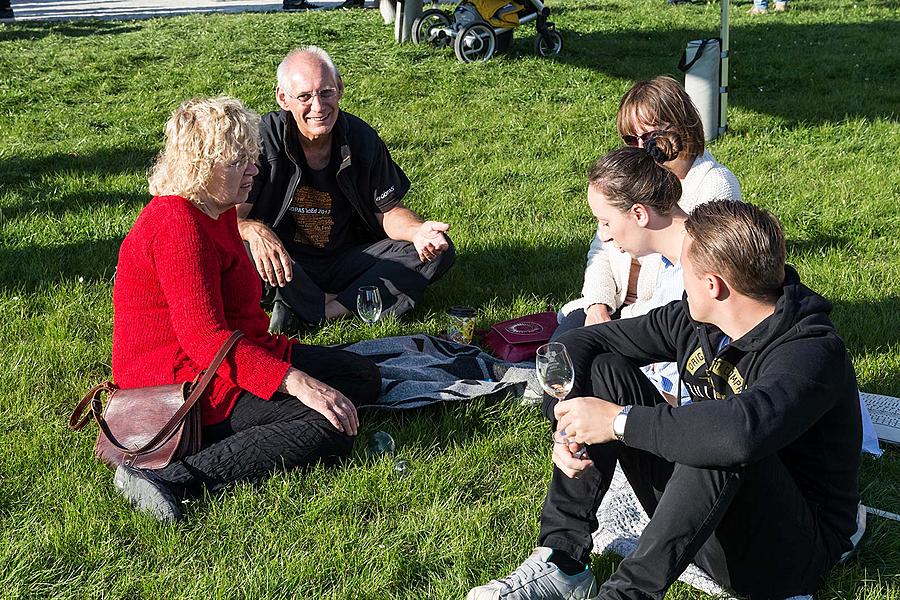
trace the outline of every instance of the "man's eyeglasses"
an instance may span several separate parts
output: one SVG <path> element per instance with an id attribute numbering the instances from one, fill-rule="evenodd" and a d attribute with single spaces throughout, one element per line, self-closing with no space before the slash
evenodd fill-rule
<path id="1" fill-rule="evenodd" d="M 641 143 L 646 144 L 649 140 L 663 132 L 662 130 L 652 130 L 644 133 L 638 136 L 629 134 L 621 136 L 624 143 L 630 147 L 638 147 Z"/>
<path id="2" fill-rule="evenodd" d="M 320 100 L 325 101 L 333 99 L 337 97 L 339 92 L 336 88 L 325 88 L 315 92 L 304 92 L 293 96 L 289 96 L 299 101 L 303 105 L 309 105 L 315 96 L 318 96 Z"/>

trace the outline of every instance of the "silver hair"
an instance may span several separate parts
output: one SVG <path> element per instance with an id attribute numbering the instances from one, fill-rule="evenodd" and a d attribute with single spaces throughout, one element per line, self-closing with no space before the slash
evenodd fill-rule
<path id="1" fill-rule="evenodd" d="M 276 72 L 278 86 L 286 90 L 288 86 L 288 64 L 299 55 L 306 54 L 310 55 L 314 57 L 331 70 L 336 82 L 340 82 L 340 74 L 330 55 L 323 48 L 313 45 L 296 48 L 288 53 L 278 66 Z"/>

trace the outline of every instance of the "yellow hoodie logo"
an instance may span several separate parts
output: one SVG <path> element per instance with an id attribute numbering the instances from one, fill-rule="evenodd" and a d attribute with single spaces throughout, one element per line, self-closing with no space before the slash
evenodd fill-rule
<path id="1" fill-rule="evenodd" d="M 705 376 L 700 376 L 696 374 L 705 364 L 705 359 L 702 348 L 698 346 L 696 350 L 690 355 L 686 363 L 686 371 L 709 384 L 716 399 L 725 399 L 725 394 L 716 386 L 712 376 L 714 375 L 717 379 L 725 382 L 732 393 L 737 394 L 743 391 L 745 384 L 744 378 L 732 363 L 717 357 L 707 370 Z M 702 394 L 695 387 L 694 392 L 703 397 L 708 397 L 708 394 Z"/>

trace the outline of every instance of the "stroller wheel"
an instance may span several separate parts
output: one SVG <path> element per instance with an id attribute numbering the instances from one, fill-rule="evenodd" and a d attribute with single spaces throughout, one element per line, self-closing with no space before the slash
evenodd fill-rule
<path id="1" fill-rule="evenodd" d="M 459 61 L 466 63 L 477 61 L 485 61 L 491 58 L 496 48 L 496 36 L 492 27 L 484 23 L 476 22 L 463 27 L 457 34 L 454 45 L 455 52 Z"/>
<path id="2" fill-rule="evenodd" d="M 555 30 L 548 29 L 542 32 L 539 31 L 535 39 L 535 50 L 538 55 L 543 57 L 554 56 L 558 55 L 562 49 L 563 43 L 561 35 Z"/>
<path id="3" fill-rule="evenodd" d="M 433 8 L 424 11 L 413 23 L 412 30 L 412 42 L 417 45 L 427 43 L 440 47 L 449 45 L 451 38 L 442 30 L 450 27 L 451 19 L 447 13 L 438 9 Z"/>

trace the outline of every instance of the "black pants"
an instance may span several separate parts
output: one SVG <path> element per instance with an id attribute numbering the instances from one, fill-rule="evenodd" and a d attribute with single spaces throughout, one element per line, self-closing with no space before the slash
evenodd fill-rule
<path id="1" fill-rule="evenodd" d="M 306 323 L 317 324 L 324 320 L 325 293 L 336 294 L 338 302 L 355 314 L 359 286 L 377 286 L 380 290 L 384 314 L 400 315 L 414 308 L 422 299 L 427 286 L 441 277 L 453 264 L 455 257 L 453 244 L 436 259 L 429 262 L 421 261 L 412 242 L 385 239 L 371 244 L 350 247 L 333 256 L 318 258 L 294 256 L 293 279 L 284 287 L 275 289 L 274 300 L 281 300 Z"/>
<path id="2" fill-rule="evenodd" d="M 303 404 L 295 397 L 277 392 L 269 402 L 248 392 L 239 397 L 228 419 L 203 429 L 204 447 L 197 453 L 155 472 L 180 496 L 189 497 L 201 493 L 203 488 L 214 490 L 234 482 L 259 480 L 275 471 L 309 466 L 320 462 L 334 464 L 349 456 L 354 439 L 337 430 L 324 416 Z M 342 350 L 316 346 L 295 345 L 290 360 L 295 367 L 337 389 L 356 405 L 372 404 L 379 396 L 381 379 L 377 366 L 367 358 Z"/>
<path id="3" fill-rule="evenodd" d="M 552 335 L 550 341 L 558 341 L 563 334 L 569 331 L 585 326 L 586 316 L 585 309 L 576 309 L 564 317 Z"/>
<path id="4" fill-rule="evenodd" d="M 586 562 L 592 549 L 591 534 L 597 527 L 596 512 L 609 486 L 617 459 L 650 519 L 632 556 L 627 557 L 601 589 L 601 598 L 638 598 L 661 597 L 692 560 L 724 587 L 752 598 L 782 599 L 792 595 L 811 594 L 817 589 L 838 557 L 829 555 L 814 508 L 807 503 L 787 469 L 775 455 L 743 468 L 702 469 L 668 462 L 652 454 L 625 446 L 620 442 L 588 446 L 588 454 L 596 466 L 579 479 L 570 479 L 555 467 L 542 512 L 539 544 L 564 551 Z M 614 353 L 592 356 L 580 349 L 579 338 L 592 335 L 589 327 L 563 336 L 579 377 L 570 396 L 593 395 L 621 404 L 656 405 L 665 401 L 640 370 Z M 554 401 L 545 397 L 544 410 L 552 422 Z"/>

